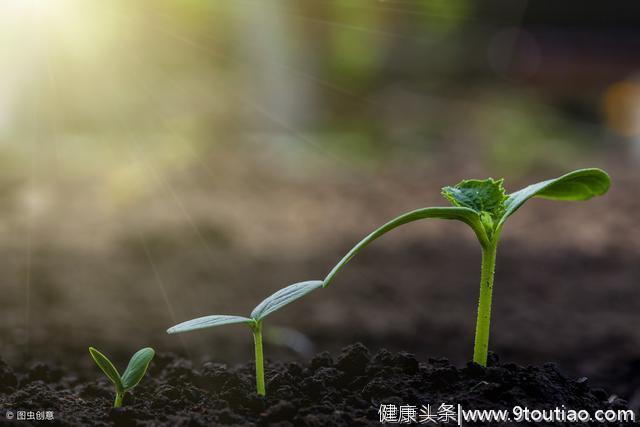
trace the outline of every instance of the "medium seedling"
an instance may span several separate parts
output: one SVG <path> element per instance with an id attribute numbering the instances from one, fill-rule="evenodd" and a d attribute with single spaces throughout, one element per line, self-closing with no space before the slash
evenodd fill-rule
<path id="1" fill-rule="evenodd" d="M 493 288 L 496 252 L 501 232 L 505 221 L 528 200 L 534 197 L 555 200 L 575 201 L 586 200 L 606 193 L 610 186 L 610 178 L 603 170 L 591 168 L 577 170 L 557 178 L 537 183 L 507 195 L 503 186 L 503 180 L 488 179 L 484 180 L 465 180 L 452 187 L 443 187 L 442 192 L 443 196 L 452 203 L 453 207 L 428 207 L 406 213 L 390 221 L 374 231 L 353 247 L 329 273 L 324 281 L 324 287 L 328 286 L 340 270 L 359 252 L 374 240 L 401 225 L 414 221 L 427 218 L 435 218 L 461 221 L 470 226 L 475 233 L 482 249 L 482 265 L 473 361 L 486 367 L 489 338 L 492 292 Z"/>
<path id="2" fill-rule="evenodd" d="M 247 324 L 253 333 L 255 352 L 256 386 L 258 394 L 264 396 L 266 392 L 265 387 L 262 335 L 262 324 L 265 317 L 294 301 L 323 286 L 323 281 L 307 281 L 294 284 L 286 287 L 276 292 L 264 300 L 254 308 L 249 317 L 229 315 L 214 315 L 202 317 L 187 321 L 174 326 L 166 331 L 171 334 L 231 324 L 242 323 Z"/>
<path id="3" fill-rule="evenodd" d="M 133 355 L 122 377 L 118 371 L 108 358 L 102 353 L 93 347 L 89 347 L 89 351 L 91 356 L 95 362 L 109 379 L 114 383 L 116 394 L 114 404 L 114 408 L 121 407 L 125 393 L 137 386 L 145 374 L 149 365 L 155 354 L 155 351 L 149 347 L 141 349 Z"/>

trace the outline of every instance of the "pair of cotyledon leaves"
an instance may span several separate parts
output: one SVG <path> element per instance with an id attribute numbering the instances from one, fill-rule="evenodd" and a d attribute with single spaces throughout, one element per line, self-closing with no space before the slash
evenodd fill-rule
<path id="1" fill-rule="evenodd" d="M 502 180 L 465 180 L 453 187 L 443 187 L 443 195 L 455 206 L 451 207 L 432 207 L 415 210 L 402 215 L 390 221 L 368 235 L 352 248 L 331 271 L 324 280 L 324 286 L 328 285 L 347 262 L 371 242 L 398 226 L 414 221 L 427 218 L 434 218 L 463 221 L 473 229 L 483 248 L 496 243 L 492 240 L 498 235 L 507 218 L 515 212 L 528 200 L 534 197 L 554 200 L 575 201 L 587 200 L 607 192 L 610 186 L 610 178 L 603 170 L 595 168 L 575 170 L 558 178 L 544 181 L 531 185 L 508 195 L 504 191 Z"/>
<path id="2" fill-rule="evenodd" d="M 245 323 L 251 326 L 254 326 L 268 315 L 278 310 L 286 305 L 323 286 L 323 281 L 314 280 L 316 281 L 307 281 L 293 284 L 278 291 L 263 301 L 253 309 L 249 317 L 226 315 L 215 315 L 202 317 L 181 323 L 172 327 L 167 330 L 168 333 L 176 333 L 236 323 Z"/>
<path id="3" fill-rule="evenodd" d="M 151 347 L 144 348 L 135 353 L 130 360 L 129 363 L 122 376 L 108 358 L 97 349 L 90 347 L 89 350 L 91 356 L 95 362 L 105 374 L 114 384 L 118 393 L 122 393 L 135 387 L 141 380 L 144 376 L 151 361 L 155 355 L 155 351 Z"/>
<path id="4" fill-rule="evenodd" d="M 533 197 L 555 200 L 576 201 L 585 200 L 606 193 L 610 185 L 610 178 L 603 170 L 595 168 L 577 170 L 556 178 L 534 184 L 510 194 L 506 194 L 502 180 L 465 180 L 452 187 L 443 187 L 442 194 L 455 206 L 447 207 L 430 207 L 415 210 L 402 215 L 385 224 L 367 236 L 351 249 L 331 271 L 323 281 L 309 281 L 294 284 L 282 289 L 263 301 L 254 309 L 249 318 L 240 316 L 216 315 L 197 318 L 172 327 L 166 332 L 175 333 L 236 323 L 245 323 L 255 325 L 268 315 L 314 290 L 329 284 L 344 265 L 366 246 L 379 237 L 401 225 L 421 219 L 432 218 L 462 221 L 471 227 L 483 247 L 491 244 L 494 237 L 498 235 L 507 218 L 523 205 L 528 200 Z"/>

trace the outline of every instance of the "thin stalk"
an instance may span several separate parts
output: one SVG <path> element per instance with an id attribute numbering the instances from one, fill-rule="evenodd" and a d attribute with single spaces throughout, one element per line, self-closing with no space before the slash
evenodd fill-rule
<path id="1" fill-rule="evenodd" d="M 254 340 L 255 352 L 256 381 L 257 393 L 260 395 L 265 396 L 264 364 L 263 355 L 262 332 L 262 323 L 259 321 L 254 324 L 252 328 Z"/>
<path id="2" fill-rule="evenodd" d="M 114 404 L 114 408 L 117 408 L 122 406 L 123 396 L 124 398 L 124 392 L 118 391 L 116 391 L 116 394 Z"/>
<path id="3" fill-rule="evenodd" d="M 493 286 L 498 235 L 490 243 L 482 248 L 482 261 L 480 291 L 477 317 L 475 339 L 473 361 L 482 366 L 486 366 L 487 360 L 490 331 L 490 324 Z"/>

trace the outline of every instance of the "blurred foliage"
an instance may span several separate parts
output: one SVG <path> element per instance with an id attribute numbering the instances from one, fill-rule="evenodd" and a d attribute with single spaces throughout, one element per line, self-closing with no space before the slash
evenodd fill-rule
<path id="1" fill-rule="evenodd" d="M 577 124 L 563 116 L 562 112 L 532 98 L 524 100 L 520 97 L 514 96 L 495 97 L 495 95 L 483 101 L 488 103 L 477 110 L 473 128 L 487 146 L 486 159 L 490 169 L 497 169 L 512 177 L 522 177 L 538 171 L 559 170 L 576 159 L 580 158 L 580 152 L 592 148 L 598 137 L 582 124 Z"/>
<path id="2" fill-rule="evenodd" d="M 384 58 L 386 52 L 387 42 L 383 35 L 374 31 L 366 31 L 366 29 L 381 28 L 381 22 L 384 18 L 383 14 L 374 9 L 355 8 L 347 2 L 331 1 L 331 22 L 340 23 L 330 33 L 329 48 L 329 58 L 331 66 L 331 73 L 337 77 L 342 82 L 346 82 L 355 88 L 367 86 L 378 73 L 383 66 Z"/>
<path id="3" fill-rule="evenodd" d="M 604 142 L 605 124 L 599 122 L 599 101 L 606 79 L 558 94 L 545 69 L 527 70 L 527 75 L 518 75 L 520 34 L 526 34 L 527 48 L 544 49 L 543 38 L 535 38 L 535 27 L 511 31 L 527 19 L 527 7 L 520 1 L 506 7 L 498 2 L 475 3 L 468 0 L 434 0 L 426 2 L 347 0 L 277 0 L 269 3 L 256 0 L 221 1 L 121 0 L 100 3 L 71 0 L 26 2 L 9 0 L 0 7 L 0 42 L 4 48 L 0 60 L 0 138 L 2 162 L 10 165 L 3 174 L 26 175 L 35 152 L 38 173 L 105 175 L 112 192 L 138 194 L 152 180 L 129 163 L 135 151 L 161 175 L 190 168 L 202 160 L 224 162 L 229 149 L 244 153 L 242 145 L 268 135 L 261 144 L 248 146 L 269 152 L 269 145 L 280 141 L 310 158 L 325 156 L 334 167 L 373 171 L 382 164 L 411 160 L 431 168 L 434 158 L 453 158 L 462 150 L 474 151 L 487 169 L 495 168 L 510 174 L 526 174 L 539 168 L 560 168 Z M 607 111 L 616 111 L 616 118 L 634 106 L 626 97 L 622 113 L 607 104 Z M 583 117 L 563 108 L 567 103 L 580 104 Z"/>
<path id="4" fill-rule="evenodd" d="M 470 14 L 473 7 L 471 2 L 467 0 L 434 0 L 436 1 L 421 2 L 419 4 L 424 14 L 426 31 L 446 35 L 460 30 L 460 27 L 464 25 L 466 19 Z"/>

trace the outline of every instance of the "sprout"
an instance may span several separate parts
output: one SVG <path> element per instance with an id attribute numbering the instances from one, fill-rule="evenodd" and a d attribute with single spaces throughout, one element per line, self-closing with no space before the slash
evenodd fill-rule
<path id="1" fill-rule="evenodd" d="M 256 386 L 257 394 L 265 396 L 264 364 L 263 359 L 262 326 L 263 319 L 268 315 L 276 311 L 290 303 L 323 286 L 323 281 L 307 281 L 290 285 L 276 292 L 264 300 L 254 308 L 249 317 L 226 315 L 213 315 L 198 318 L 181 323 L 172 327 L 167 330 L 169 334 L 185 332 L 194 330 L 214 327 L 231 324 L 242 323 L 247 324 L 253 333 L 255 352 Z"/>
<path id="2" fill-rule="evenodd" d="M 461 221 L 470 226 L 475 233 L 482 249 L 482 267 L 473 361 L 486 367 L 490 326 L 491 303 L 496 255 L 499 238 L 505 221 L 529 199 L 535 197 L 554 200 L 577 201 L 586 200 L 606 193 L 610 185 L 610 178 L 603 170 L 591 168 L 573 171 L 558 178 L 537 183 L 507 195 L 503 186 L 503 180 L 465 180 L 452 187 L 444 187 L 441 194 L 455 206 L 451 207 L 429 207 L 408 212 L 390 221 L 374 231 L 353 247 L 328 274 L 324 281 L 324 287 L 328 286 L 340 270 L 359 252 L 374 240 L 401 225 L 424 218 L 436 218 Z"/>
<path id="3" fill-rule="evenodd" d="M 115 385 L 116 395 L 114 403 L 114 407 L 121 407 L 125 392 L 134 388 L 141 380 L 144 376 L 151 361 L 155 355 L 155 351 L 149 347 L 141 349 L 133 355 L 123 375 L 121 377 L 118 371 L 107 357 L 102 353 L 93 347 L 89 347 L 90 355 L 98 366 L 104 373 Z"/>

